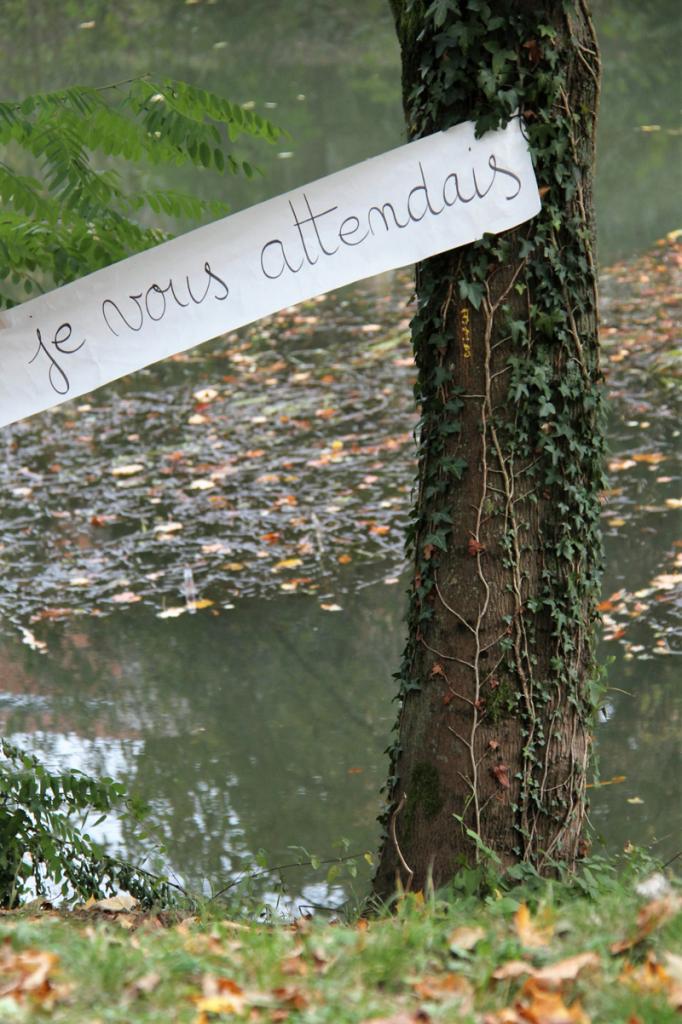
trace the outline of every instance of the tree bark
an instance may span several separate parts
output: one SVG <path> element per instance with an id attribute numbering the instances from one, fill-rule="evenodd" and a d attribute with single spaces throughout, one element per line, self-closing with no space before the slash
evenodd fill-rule
<path id="1" fill-rule="evenodd" d="M 421 412 L 418 493 L 410 539 L 413 555 L 408 641 L 399 677 L 401 702 L 383 820 L 385 832 L 375 883 L 375 893 L 386 899 L 398 888 L 418 890 L 447 883 L 462 866 L 478 864 L 493 852 L 505 867 L 524 860 L 544 872 L 581 855 L 590 729 L 600 688 L 593 639 L 601 561 L 598 520 L 602 453 L 592 193 L 599 59 L 591 18 L 583 1 L 568 12 L 551 0 L 435 0 L 392 0 L 402 55 L 404 104 L 409 136 L 416 137 L 472 118 L 480 131 L 506 123 L 519 110 L 527 129 L 543 201 L 543 211 L 529 223 L 425 262 L 417 267 L 417 312 L 412 325 Z"/>

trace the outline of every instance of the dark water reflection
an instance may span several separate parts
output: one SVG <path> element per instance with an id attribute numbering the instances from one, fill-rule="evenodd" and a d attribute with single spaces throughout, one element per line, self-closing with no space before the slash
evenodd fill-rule
<path id="1" fill-rule="evenodd" d="M 290 860 L 292 844 L 333 854 L 334 843 L 346 836 L 355 851 L 375 848 L 378 793 L 385 769 L 383 754 L 392 720 L 392 681 L 401 639 L 402 589 L 392 584 L 361 589 L 341 614 L 324 613 L 311 598 L 290 596 L 267 601 L 243 600 L 227 615 L 200 614 L 162 623 L 149 612 L 117 613 L 103 621 L 88 618 L 51 628 L 49 658 L 10 643 L 1 646 L 3 731 L 22 735 L 49 760 L 78 762 L 93 772 L 112 772 L 154 805 L 159 830 L 168 841 L 172 865 L 186 877 L 220 879 L 252 861 L 252 854 L 263 847 L 276 863 Z M 135 838 L 126 822 L 120 824 L 125 845 L 135 850 Z"/>
<path id="2" fill-rule="evenodd" d="M 238 143 L 236 155 L 254 160 L 265 174 L 251 182 L 213 176 L 200 170 L 180 171 L 168 181 L 198 194 L 227 200 L 236 210 L 399 145 L 405 139 L 400 97 L 400 56 L 387 0 L 347 0 L 343 5 L 326 0 L 313 4 L 296 0 L 285 5 L 266 0 L 245 4 L 232 0 L 198 0 L 194 3 L 129 0 L 113 5 L 101 0 L 71 0 L 62 11 L 50 0 L 4 0 L 0 8 L 0 34 L 13 45 L 5 47 L 0 72 L 0 97 L 7 99 L 78 83 L 100 86 L 149 73 L 157 79 L 172 76 L 231 97 L 285 128 L 291 136 L 270 151 Z M 604 66 L 596 195 L 599 229 L 599 253 L 602 264 L 643 249 L 678 224 L 681 146 L 679 64 L 682 27 L 676 0 L 658 0 L 644 5 L 638 0 L 592 0 Z"/>

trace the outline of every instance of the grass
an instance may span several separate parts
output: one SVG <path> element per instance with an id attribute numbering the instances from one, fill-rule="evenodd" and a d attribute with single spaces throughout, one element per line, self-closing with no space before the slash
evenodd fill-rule
<path id="1" fill-rule="evenodd" d="M 209 905 L 195 913 L 106 913 L 96 906 L 75 912 L 23 910 L 0 913 L 0 1020 L 4 1023 L 49 1020 L 66 1024 L 158 1024 L 239 1021 L 302 1024 L 409 1024 L 428 1021 L 434 1024 L 665 1024 L 680 1020 L 675 1004 L 682 1003 L 682 895 L 674 882 L 654 901 L 636 890 L 643 872 L 632 863 L 618 874 L 600 860 L 571 883 L 528 879 L 513 890 L 492 887 L 484 899 L 464 893 L 471 878 L 429 899 L 413 893 L 402 900 L 394 913 L 337 922 L 302 919 L 291 924 L 234 920 L 235 910 Z M 496 981 L 493 974 L 511 961 L 524 961 L 531 971 L 561 962 L 584 953 L 580 971 L 574 961 L 548 979 L 529 979 L 527 974 Z M 615 955 L 611 947 L 618 942 L 627 947 Z"/>

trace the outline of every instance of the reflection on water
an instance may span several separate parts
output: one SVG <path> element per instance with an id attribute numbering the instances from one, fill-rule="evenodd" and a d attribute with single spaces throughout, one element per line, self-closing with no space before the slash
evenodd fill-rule
<path id="1" fill-rule="evenodd" d="M 313 5 L 296 0 L 284 5 L 265 0 L 245 4 L 232 0 L 171 5 L 155 0 L 131 0 L 118 4 L 88 3 L 86 16 L 59 11 L 52 0 L 4 0 L 0 8 L 0 33 L 13 44 L 5 48 L 0 74 L 0 96 L 4 99 L 80 83 L 100 86 L 148 73 L 157 79 L 170 75 L 222 93 L 280 124 L 291 135 L 266 156 L 239 147 L 239 154 L 260 162 L 266 174 L 251 182 L 217 178 L 194 168 L 179 172 L 171 181 L 195 193 L 227 200 L 236 210 L 399 145 L 405 139 L 400 97 L 400 56 L 387 0 L 347 0 L 342 5 L 324 0 Z M 645 248 L 676 225 L 680 185 L 679 56 L 681 24 L 675 0 L 642 4 L 637 0 L 594 0 L 593 5 L 604 65 L 596 194 L 599 230 L 599 254 L 602 265 Z"/>
<path id="2" fill-rule="evenodd" d="M 174 622 L 159 621 L 151 612 L 118 613 L 104 620 L 87 618 L 51 628 L 49 658 L 8 642 L 0 650 L 4 694 L 0 705 L 4 732 L 32 736 L 36 749 L 51 762 L 76 761 L 95 773 L 113 772 L 153 805 L 159 829 L 168 842 L 172 864 L 186 877 L 224 879 L 264 847 L 276 862 L 292 859 L 287 847 L 300 844 L 314 851 L 333 852 L 334 842 L 346 836 L 355 851 L 375 848 L 378 795 L 385 769 L 383 756 L 393 716 L 391 675 L 399 655 L 402 594 L 396 586 L 381 585 L 359 591 L 344 612 L 327 614 L 309 597 L 284 597 L 268 601 L 243 600 L 229 614 L 186 616 Z M 123 840 L 135 851 L 135 838 L 125 821 L 121 824 Z"/>

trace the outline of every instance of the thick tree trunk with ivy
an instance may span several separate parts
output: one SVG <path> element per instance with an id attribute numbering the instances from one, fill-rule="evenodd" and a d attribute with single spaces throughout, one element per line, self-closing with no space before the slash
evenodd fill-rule
<path id="1" fill-rule="evenodd" d="M 598 522 L 602 448 L 592 207 L 595 121 L 599 87 L 599 57 L 587 5 L 542 0 L 392 0 L 402 53 L 404 102 L 410 137 L 417 137 L 465 120 L 476 120 L 478 132 L 506 124 L 518 109 L 527 129 L 543 201 L 542 213 L 517 229 L 432 259 L 417 268 L 418 310 L 412 325 L 421 412 L 418 495 L 410 540 L 414 558 L 407 645 L 400 674 L 401 702 L 384 818 L 385 835 L 374 889 L 385 898 L 399 885 L 415 890 L 449 881 L 461 866 L 476 864 L 486 846 L 507 866 L 524 860 L 545 871 L 560 861 L 572 865 L 581 853 L 590 732 L 598 689 L 593 637 L 601 558 Z"/>

